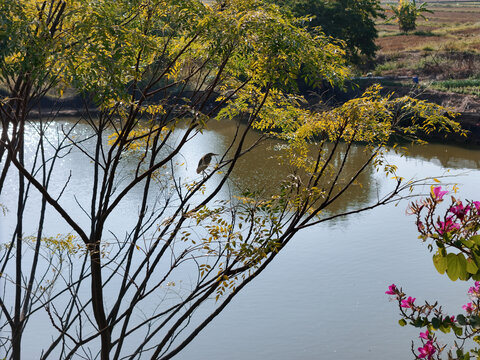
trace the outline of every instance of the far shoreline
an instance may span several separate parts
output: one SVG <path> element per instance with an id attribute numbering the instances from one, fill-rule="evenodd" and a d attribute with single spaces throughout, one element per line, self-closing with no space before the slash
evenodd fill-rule
<path id="1" fill-rule="evenodd" d="M 437 143 L 443 143 L 451 145 L 480 147 L 480 109 L 480 99 L 467 95 L 428 91 L 422 91 L 418 96 L 419 99 L 433 102 L 446 107 L 451 107 L 458 115 L 455 119 L 468 133 L 466 137 L 451 133 L 443 134 L 435 134 L 426 138 L 427 141 L 431 141 Z M 80 96 L 73 95 L 65 98 L 46 97 L 30 111 L 28 118 L 37 119 L 44 117 L 83 117 L 87 115 L 92 116 L 98 115 L 100 111 L 91 104 L 86 104 Z M 402 87 L 384 86 L 385 92 L 394 92 L 396 96 L 404 96 L 409 87 Z M 474 107 L 468 111 L 459 111 L 458 103 L 466 104 L 467 100 L 474 104 Z"/>

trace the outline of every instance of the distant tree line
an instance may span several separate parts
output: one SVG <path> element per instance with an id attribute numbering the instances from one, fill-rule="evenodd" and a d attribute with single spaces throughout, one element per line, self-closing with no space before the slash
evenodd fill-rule
<path id="1" fill-rule="evenodd" d="M 385 17 L 384 13 L 379 0 L 269 0 L 281 6 L 284 11 L 290 12 L 299 17 L 306 17 L 306 25 L 311 32 L 321 31 L 327 35 L 342 41 L 344 45 L 347 55 L 350 61 L 357 64 L 361 62 L 362 58 L 370 59 L 374 57 L 378 48 L 375 43 L 378 33 L 374 23 L 376 19 Z"/>

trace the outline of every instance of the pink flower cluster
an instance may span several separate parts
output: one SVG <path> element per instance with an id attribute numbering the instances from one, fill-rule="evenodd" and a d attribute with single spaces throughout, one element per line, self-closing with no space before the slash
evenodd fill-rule
<path id="1" fill-rule="evenodd" d="M 424 358 L 431 359 L 436 350 L 435 346 L 433 344 L 432 336 L 430 332 L 428 330 L 423 333 L 421 332 L 419 337 L 428 341 L 424 344 L 424 346 L 418 348 L 419 353 L 418 357 L 420 358 Z"/>
<path id="2" fill-rule="evenodd" d="M 471 208 L 468 204 L 465 208 L 463 205 L 461 201 L 459 201 L 456 206 L 454 206 L 450 207 L 449 211 L 455 215 L 458 219 L 462 221 L 467 213 L 470 212 Z"/>
<path id="3" fill-rule="evenodd" d="M 431 359 L 433 355 L 436 351 L 435 347 L 434 347 L 431 333 L 428 330 L 423 333 L 420 333 L 420 338 L 423 339 L 427 340 L 423 347 L 419 347 L 418 349 L 419 353 L 418 357 L 420 358 L 424 358 Z"/>
<path id="4" fill-rule="evenodd" d="M 444 196 L 444 195 L 448 194 L 448 191 L 443 191 L 441 187 L 442 186 L 437 186 L 439 187 L 434 187 L 432 190 L 432 197 L 437 201 L 442 201 Z"/>
<path id="5" fill-rule="evenodd" d="M 408 298 L 404 299 L 401 299 L 402 298 L 400 297 L 404 295 L 399 293 L 402 292 L 397 288 L 395 284 L 391 284 L 388 288 L 388 289 L 385 293 L 385 294 L 390 295 L 397 295 L 397 299 L 402 301 L 401 302 L 401 307 L 406 308 L 411 308 L 414 306 L 414 302 L 416 299 L 409 296 Z"/>
<path id="6" fill-rule="evenodd" d="M 453 205 L 449 208 L 447 213 L 445 216 L 444 221 L 440 221 L 440 217 L 436 222 L 435 229 L 438 234 L 442 235 L 449 232 L 461 229 L 463 224 L 469 220 L 472 216 L 480 214 L 480 201 L 474 201 L 465 206 L 461 201 L 457 201 L 452 197 Z M 442 189 L 440 185 L 436 187 L 432 188 L 431 197 L 433 201 L 433 204 L 441 202 L 448 191 Z M 419 218 L 417 222 L 418 231 L 421 233 L 425 230 L 425 226 Z M 426 202 L 423 205 L 417 208 L 417 214 L 424 206 L 431 207 L 432 203 Z"/>
<path id="7" fill-rule="evenodd" d="M 421 358 L 426 358 L 429 360 L 431 360 L 433 355 L 436 351 L 435 347 L 434 347 L 432 339 L 426 342 L 426 343 L 423 347 L 419 347 L 418 349 L 419 353 L 418 357 Z"/>
<path id="8" fill-rule="evenodd" d="M 444 210 L 443 215 L 437 217 L 438 206 L 444 199 L 448 192 L 440 186 L 432 187 L 430 197 L 410 204 L 409 213 L 417 216 L 416 223 L 420 238 L 424 241 L 431 239 L 435 241 L 438 247 L 454 247 L 460 250 L 460 246 L 465 246 L 464 254 L 472 261 L 471 251 L 478 249 L 478 237 L 472 237 L 480 235 L 479 227 L 480 223 L 480 201 L 461 201 L 452 196 L 450 206 Z M 422 305 L 415 305 L 416 299 L 403 293 L 402 288 L 398 289 L 395 284 L 391 284 L 385 294 L 394 295 L 399 304 L 402 318 L 399 325 L 406 326 L 407 320 L 416 327 L 421 322 L 417 320 L 422 320 L 422 326 L 431 326 L 433 330 L 438 328 L 443 331 L 447 329 L 453 329 L 457 335 L 458 330 L 464 338 L 470 338 L 476 331 L 469 333 L 472 326 L 470 322 L 465 323 L 465 317 L 461 316 L 458 322 L 454 316 L 445 316 L 440 307 L 426 303 Z M 435 335 L 427 330 L 419 334 L 423 345 L 418 348 L 417 358 L 431 360 L 435 354 L 439 358 L 441 353 L 444 348 L 438 344 Z M 480 315 L 480 281 L 475 281 L 474 286 L 469 288 L 468 293 L 472 301 L 462 306 L 468 319 L 477 319 L 476 314 Z M 440 325 L 434 327 L 435 322 L 439 323 L 440 319 Z M 430 315 L 435 316 L 429 321 Z"/>
<path id="9" fill-rule="evenodd" d="M 480 213 L 480 201 L 473 201 L 472 203 L 475 207 L 478 213 L 479 211 Z"/>
<path id="10" fill-rule="evenodd" d="M 416 299 L 409 296 L 407 299 L 405 299 L 401 300 L 401 307 L 406 308 L 412 308 L 414 306 L 414 302 Z"/>
<path id="11" fill-rule="evenodd" d="M 453 221 L 453 217 L 451 216 L 447 218 L 445 222 L 443 222 L 439 220 L 437 222 L 437 230 L 440 235 L 442 235 L 447 232 L 460 229 L 460 224 Z"/>
<path id="12" fill-rule="evenodd" d="M 473 209 L 470 205 L 464 206 L 462 202 L 460 201 L 456 201 L 456 204 L 451 206 L 449 210 L 450 213 L 454 214 L 454 215 L 457 220 L 464 221 L 466 216 L 473 213 Z M 475 201 L 471 203 L 475 209 L 477 214 L 480 213 L 480 203 L 479 201 Z M 452 216 L 447 218 L 448 219 L 452 219 L 454 217 Z"/>
<path id="13" fill-rule="evenodd" d="M 476 298 L 480 297 L 480 281 L 475 281 L 475 282 L 474 286 L 469 288 L 468 293 L 471 297 L 475 297 Z"/>
<path id="14" fill-rule="evenodd" d="M 430 334 L 428 330 L 424 333 L 420 333 L 419 339 L 420 338 L 428 340 L 429 338 L 429 336 Z"/>
<path id="15" fill-rule="evenodd" d="M 428 317 L 432 312 L 432 306 L 427 303 L 424 305 L 415 305 L 416 298 L 409 296 L 408 297 L 403 293 L 402 289 L 397 287 L 395 284 L 390 284 L 385 294 L 390 295 L 394 295 L 401 308 L 401 312 L 404 321 L 408 320 L 412 321 L 412 324 L 424 316 Z M 418 347 L 417 358 L 422 359 L 431 360 L 436 353 L 440 354 L 443 349 L 438 344 L 434 333 L 427 330 L 424 332 L 420 332 L 419 338 L 422 339 L 422 346 Z M 443 315 L 440 310 L 434 310 L 433 314 L 442 321 L 443 325 L 446 326 L 457 327 L 455 316 Z M 471 288 L 471 293 L 478 291 L 480 292 L 480 281 L 475 283 L 475 286 Z M 475 306 L 470 303 L 465 305 L 474 310 Z M 411 311 L 405 312 L 403 308 L 411 309 Z"/>
<path id="16" fill-rule="evenodd" d="M 473 303 L 469 302 L 471 303 L 467 303 L 467 304 L 462 306 L 463 309 L 469 314 L 470 314 L 474 311 L 476 306 Z"/>
<path id="17" fill-rule="evenodd" d="M 388 289 L 385 293 L 385 294 L 390 295 L 396 295 L 398 292 L 398 290 L 395 284 L 391 284 L 388 288 Z"/>

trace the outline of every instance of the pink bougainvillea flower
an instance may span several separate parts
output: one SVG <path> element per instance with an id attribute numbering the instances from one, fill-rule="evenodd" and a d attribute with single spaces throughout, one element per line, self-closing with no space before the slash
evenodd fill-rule
<path id="1" fill-rule="evenodd" d="M 423 333 L 421 332 L 419 336 L 420 338 L 428 340 L 429 336 L 429 332 L 427 329 L 427 331 Z"/>
<path id="2" fill-rule="evenodd" d="M 444 321 L 451 321 L 449 322 L 454 323 L 455 321 L 455 316 L 452 316 L 448 317 L 450 316 L 445 316 Z"/>
<path id="3" fill-rule="evenodd" d="M 414 304 L 414 302 L 416 299 L 409 296 L 407 299 L 403 299 L 401 302 L 401 307 L 407 308 L 411 308 Z"/>
<path id="4" fill-rule="evenodd" d="M 390 295 L 395 295 L 397 290 L 397 289 L 395 284 L 391 284 L 388 288 L 388 289 L 389 290 L 384 293 Z"/>
<path id="5" fill-rule="evenodd" d="M 454 222 L 452 218 L 453 217 L 448 217 L 445 222 L 443 222 L 439 220 L 437 222 L 437 230 L 440 235 L 442 235 L 447 232 L 460 229 L 460 224 Z"/>
<path id="6" fill-rule="evenodd" d="M 480 201 L 473 201 L 472 203 L 475 207 L 478 213 L 479 211 L 480 213 Z"/>
<path id="7" fill-rule="evenodd" d="M 433 345 L 432 341 L 427 341 L 427 342 L 423 347 L 419 347 L 418 349 L 419 353 L 418 357 L 421 358 L 427 358 L 428 360 L 432 359 L 433 354 L 437 351 Z"/>
<path id="8" fill-rule="evenodd" d="M 444 317 L 446 318 L 442 320 L 445 322 L 446 321 L 450 321 L 452 323 L 456 322 L 455 321 L 455 316 L 451 315 L 453 316 L 448 316 L 448 315 Z"/>
<path id="9" fill-rule="evenodd" d="M 469 288 L 468 293 L 470 295 L 475 297 L 479 297 L 480 295 L 480 283 L 479 281 L 475 281 L 475 285 L 474 286 Z"/>
<path id="10" fill-rule="evenodd" d="M 441 186 L 437 186 L 432 189 L 432 194 L 434 199 L 440 201 L 444 198 L 442 197 L 448 193 L 448 191 L 442 191 L 442 190 Z"/>
<path id="11" fill-rule="evenodd" d="M 471 303 L 467 303 L 467 304 L 462 306 L 462 307 L 466 312 L 470 314 L 471 313 L 474 311 L 474 305 L 470 302 Z"/>
<path id="12" fill-rule="evenodd" d="M 448 210 L 452 213 L 456 215 L 456 217 L 462 221 L 465 217 L 465 216 L 470 210 L 470 206 L 466 205 L 468 206 L 464 207 L 461 201 L 459 202 L 458 202 L 456 206 L 453 206 Z"/>

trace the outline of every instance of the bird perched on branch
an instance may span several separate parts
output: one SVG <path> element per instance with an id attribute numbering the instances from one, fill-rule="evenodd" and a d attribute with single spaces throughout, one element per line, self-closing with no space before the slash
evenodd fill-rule
<path id="1" fill-rule="evenodd" d="M 212 153 L 208 153 L 204 155 L 199 161 L 196 172 L 199 174 L 205 171 L 205 170 L 209 165 L 213 156 L 217 155 L 219 154 Z"/>

